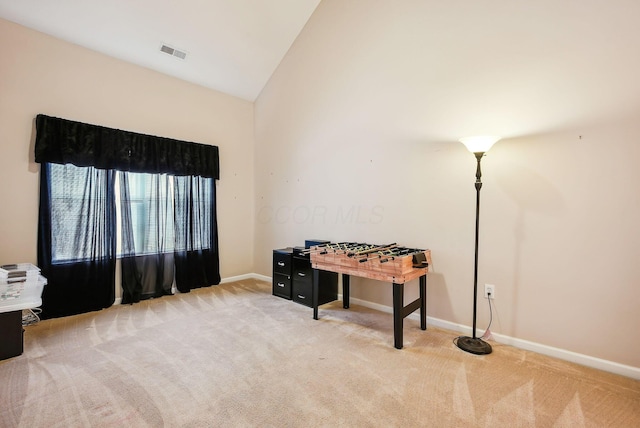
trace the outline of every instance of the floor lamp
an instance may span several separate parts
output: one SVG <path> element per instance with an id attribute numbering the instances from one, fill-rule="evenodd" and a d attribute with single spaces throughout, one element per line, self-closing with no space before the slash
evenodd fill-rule
<path id="1" fill-rule="evenodd" d="M 462 336 L 457 339 L 456 344 L 459 348 L 467 352 L 479 355 L 491 354 L 492 350 L 491 345 L 476 336 L 477 291 L 479 224 L 480 192 L 482 186 L 481 177 L 481 170 L 480 165 L 483 155 L 501 138 L 493 136 L 477 136 L 460 139 L 460 141 L 466 146 L 468 150 L 474 154 L 477 160 L 476 179 L 475 185 L 476 191 L 476 206 L 475 229 L 475 253 L 474 276 L 473 316 L 473 324 L 472 337 Z"/>

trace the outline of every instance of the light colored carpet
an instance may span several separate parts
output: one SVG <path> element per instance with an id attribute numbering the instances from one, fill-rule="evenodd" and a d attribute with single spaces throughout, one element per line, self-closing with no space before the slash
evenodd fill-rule
<path id="1" fill-rule="evenodd" d="M 0 362 L 0 427 L 425 427 L 640 427 L 640 382 L 495 343 L 492 355 L 476 356 L 459 351 L 451 342 L 457 334 L 431 327 L 426 331 L 420 330 L 418 320 L 405 319 L 404 350 L 393 348 L 392 315 L 356 306 L 344 311 L 339 301 L 321 307 L 319 321 L 312 320 L 312 309 L 271 295 L 271 285 L 265 282 L 247 280 L 82 315 L 45 321 L 26 328 L 24 355 Z"/>

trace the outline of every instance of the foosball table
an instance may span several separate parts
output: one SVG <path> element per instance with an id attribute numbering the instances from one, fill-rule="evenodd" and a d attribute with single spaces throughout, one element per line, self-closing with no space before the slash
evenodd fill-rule
<path id="1" fill-rule="evenodd" d="M 319 271 L 327 271 L 342 274 L 343 296 L 343 305 L 344 309 L 349 309 L 350 276 L 355 276 L 393 283 L 393 292 L 394 347 L 401 350 L 403 346 L 403 319 L 420 308 L 420 321 L 422 330 L 426 330 L 426 282 L 427 274 L 431 265 L 431 254 L 430 250 L 403 247 L 396 244 L 377 245 L 352 242 L 342 242 L 340 243 L 325 243 L 320 245 L 312 246 L 308 249 L 313 270 L 312 307 L 314 319 L 318 320 Z M 419 277 L 419 298 L 404 306 L 404 284 Z"/>

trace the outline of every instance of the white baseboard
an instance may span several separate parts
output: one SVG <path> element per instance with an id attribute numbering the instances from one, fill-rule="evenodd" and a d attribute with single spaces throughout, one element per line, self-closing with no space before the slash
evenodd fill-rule
<path id="1" fill-rule="evenodd" d="M 222 284 L 232 282 L 244 280 L 249 279 L 263 280 L 264 281 L 271 282 L 272 278 L 267 276 L 261 275 L 255 273 L 251 273 L 249 274 L 245 274 L 231 277 L 223 278 L 220 283 Z"/>
<path id="2" fill-rule="evenodd" d="M 614 362 L 566 350 L 545 345 L 492 332 L 492 337 L 496 342 L 504 344 L 560 359 L 589 367 L 640 380 L 640 368 L 621 364 Z M 471 327 L 427 316 L 427 324 L 436 327 L 468 335 L 472 335 L 472 329 Z M 350 302 L 355 304 L 388 313 L 393 313 L 392 307 L 362 300 L 354 298 L 350 298 Z M 419 313 L 415 312 L 407 317 L 418 321 L 420 320 Z"/>

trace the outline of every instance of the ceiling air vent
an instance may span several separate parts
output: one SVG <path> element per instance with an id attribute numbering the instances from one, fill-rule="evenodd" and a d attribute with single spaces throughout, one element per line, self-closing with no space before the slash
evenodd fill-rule
<path id="1" fill-rule="evenodd" d="M 186 58 L 187 53 L 183 51 L 173 48 L 165 44 L 163 44 L 160 49 L 160 51 L 176 57 L 183 60 Z"/>

